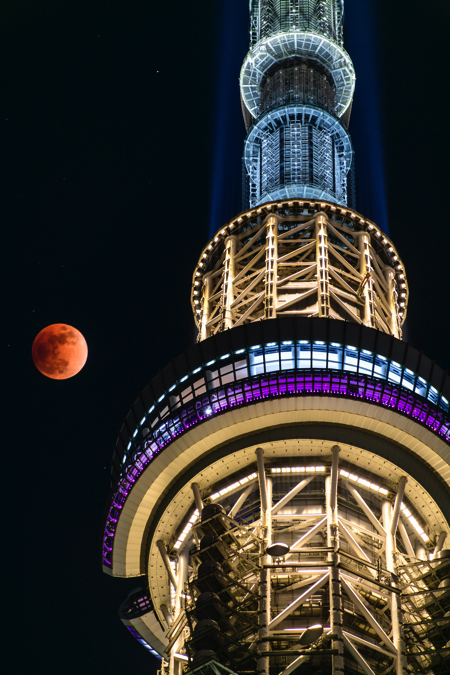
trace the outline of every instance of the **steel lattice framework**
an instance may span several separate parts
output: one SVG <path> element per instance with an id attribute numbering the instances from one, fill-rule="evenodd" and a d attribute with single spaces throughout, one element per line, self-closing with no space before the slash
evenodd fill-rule
<path id="1" fill-rule="evenodd" d="M 337 208 L 331 203 L 298 201 L 267 204 L 262 208 L 241 215 L 221 229 L 205 248 L 194 273 L 191 300 L 201 339 L 247 322 L 279 317 L 299 316 L 324 317 L 354 321 L 399 337 L 406 314 L 408 288 L 403 265 L 393 245 L 374 225 L 354 212 Z"/>
<path id="2" fill-rule="evenodd" d="M 450 550 L 444 548 L 450 528 L 450 378 L 436 364 L 401 339 L 409 296 L 404 266 L 391 240 L 373 223 L 346 206 L 347 176 L 353 157 L 347 129 L 355 81 L 352 63 L 342 44 L 343 0 L 250 0 L 250 48 L 241 70 L 240 87 L 248 133 L 243 154 L 249 193 L 249 209 L 224 225 L 204 247 L 193 274 L 191 299 L 199 340 L 173 361 L 142 391 L 125 420 L 113 455 L 111 491 L 103 525 L 102 561 L 104 572 L 119 577 L 140 577 L 142 585 L 123 602 L 119 616 L 131 635 L 161 661 L 161 675 L 303 675 L 447 675 L 450 671 Z"/>

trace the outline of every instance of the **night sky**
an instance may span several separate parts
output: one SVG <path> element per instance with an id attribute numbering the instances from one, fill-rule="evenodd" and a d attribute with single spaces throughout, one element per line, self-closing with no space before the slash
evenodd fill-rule
<path id="1" fill-rule="evenodd" d="M 4 274 L 2 350 L 4 378 L 3 492 L 2 507 L 4 640 L 11 653 L 2 661 L 7 673 L 86 674 L 155 673 L 158 662 L 126 632 L 117 615 L 118 607 L 140 580 L 112 579 L 101 572 L 99 543 L 102 514 L 109 490 L 109 463 L 118 430 L 132 403 L 151 377 L 196 339 L 189 301 L 191 273 L 212 227 L 217 228 L 239 210 L 240 158 L 245 131 L 241 118 L 237 75 L 247 46 L 247 0 L 153 3 L 135 0 L 5 0 L 0 7 L 0 48 L 1 218 Z M 411 292 L 406 338 L 445 368 L 449 369 L 449 164 L 447 43 L 450 24 L 450 5 L 442 0 L 346 0 L 348 40 L 358 79 L 350 129 L 354 138 L 360 208 L 366 216 L 383 218 L 405 264 Z M 43 327 L 56 322 L 70 323 L 83 333 L 90 349 L 86 366 L 76 378 L 56 383 L 37 372 L 30 357 L 33 339 Z"/>

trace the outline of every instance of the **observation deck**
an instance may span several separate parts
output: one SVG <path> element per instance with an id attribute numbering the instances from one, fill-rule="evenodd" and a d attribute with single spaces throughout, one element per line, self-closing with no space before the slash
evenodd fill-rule
<path id="1" fill-rule="evenodd" d="M 389 526 L 375 526 L 371 513 L 388 515 L 385 503 L 396 504 L 399 480 L 403 488 L 396 547 L 400 550 L 400 588 L 417 586 L 427 602 L 434 595 L 445 559 L 439 558 L 450 520 L 450 421 L 448 411 L 450 380 L 440 369 L 408 345 L 387 334 L 353 323 L 315 318 L 287 318 L 248 324 L 216 335 L 194 346 L 174 361 L 140 394 L 121 431 L 113 463 L 113 488 L 104 533 L 103 563 L 105 571 L 116 576 L 148 576 L 147 599 L 136 617 L 131 603 L 126 624 L 147 646 L 194 669 L 201 650 L 193 627 L 220 606 L 225 613 L 218 624 L 233 616 L 260 572 L 249 568 L 252 555 L 259 566 L 259 551 L 263 541 L 261 486 L 270 481 L 273 508 L 271 541 L 286 541 L 292 552 L 285 561 L 262 562 L 270 572 L 277 591 L 270 659 L 281 671 L 287 655 L 281 656 L 289 636 L 319 622 L 330 633 L 325 598 L 316 582 L 326 589 L 331 582 L 330 549 L 339 553 L 347 650 L 358 647 L 378 673 L 393 663 L 397 653 L 389 637 L 389 646 L 373 637 L 372 626 L 380 624 L 388 637 L 391 627 L 386 614 L 379 612 L 392 597 L 389 563 L 379 561 Z M 446 628 L 427 628 L 425 608 L 412 597 L 405 623 L 408 656 L 428 672 L 433 646 L 445 640 Z M 209 505 L 223 506 L 226 526 L 208 546 L 199 543 L 209 532 L 200 514 Z M 338 475 L 337 492 L 340 539 L 327 542 L 326 533 L 330 525 L 327 490 L 333 475 Z M 216 659 L 238 674 L 248 667 L 239 659 L 216 644 Z M 245 638 L 228 637 L 249 646 L 257 637 L 247 624 L 254 608 L 244 604 L 237 620 L 247 626 Z M 322 639 L 304 654 L 311 662 L 332 656 L 330 644 Z M 420 633 L 428 653 L 414 654 L 414 623 L 425 621 Z M 203 581 L 201 564 L 210 559 L 215 563 L 220 564 Z M 354 616 L 361 617 L 361 593 L 369 613 L 355 631 Z M 313 614 L 288 610 L 297 597 L 298 607 L 315 605 Z M 227 558 L 243 560 L 230 576 Z M 177 642 L 176 625 L 191 637 Z M 299 590 L 284 589 L 286 573 Z M 216 594 L 204 609 L 202 593 Z M 257 465 L 257 448 L 265 466 Z M 429 575 L 429 585 L 421 583 L 425 572 Z M 179 593 L 171 591 L 171 578 Z M 333 447 L 339 447 L 339 464 Z"/>

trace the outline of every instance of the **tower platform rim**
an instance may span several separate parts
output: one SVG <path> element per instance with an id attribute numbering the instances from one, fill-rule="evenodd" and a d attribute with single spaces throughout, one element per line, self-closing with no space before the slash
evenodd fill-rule
<path id="1" fill-rule="evenodd" d="M 260 90 L 262 81 L 266 72 L 276 64 L 293 57 L 298 56 L 317 61 L 321 65 L 326 68 L 332 78 L 336 88 L 336 112 L 339 118 L 343 116 L 352 102 L 356 79 L 352 61 L 345 49 L 329 38 L 311 31 L 292 30 L 288 32 L 281 32 L 259 41 L 247 54 L 242 65 L 240 75 L 240 87 L 242 99 L 250 114 L 255 118 L 259 116 Z"/>
<path id="2" fill-rule="evenodd" d="M 201 361 L 210 369 L 212 356 L 226 365 L 227 361 L 219 358 L 221 354 L 231 358 L 231 352 L 239 352 L 237 357 L 242 359 L 245 343 L 248 347 L 291 339 L 296 340 L 297 335 L 322 344 L 340 341 L 343 345 L 356 344 L 361 351 L 371 344 L 374 353 L 385 352 L 390 360 L 394 355 L 405 366 L 420 354 L 405 343 L 379 331 L 350 323 L 317 318 L 313 319 L 276 319 L 247 325 L 221 333 L 196 345 L 165 369 L 142 394 L 129 416 L 137 422 L 143 404 L 151 394 L 151 399 L 166 407 L 168 415 L 170 400 L 158 392 L 176 393 L 173 382 L 178 371 L 181 387 L 187 386 L 183 368 L 190 367 Z M 192 422 L 190 418 L 183 418 L 184 432 L 180 422 L 168 424 L 170 417 L 165 420 L 160 443 L 153 434 L 151 440 L 139 439 L 124 466 L 121 474 L 112 491 L 103 528 L 104 538 L 103 556 L 106 568 L 112 564 L 119 520 L 128 509 L 127 504 L 134 502 L 141 492 L 141 477 L 154 465 L 159 467 L 161 456 L 172 456 L 178 444 L 189 445 L 193 434 L 199 433 L 226 418 L 230 420 L 242 410 L 255 409 L 263 397 L 249 401 L 244 398 L 241 405 L 230 404 L 226 410 L 219 409 L 217 415 L 202 411 L 201 407 L 216 405 L 211 397 L 207 399 L 206 390 L 198 395 L 199 414 L 195 400 L 191 402 L 192 414 L 199 416 L 200 424 Z M 402 413 L 390 396 L 383 405 L 348 393 L 334 396 L 322 388 L 316 393 L 292 394 L 288 391 L 267 397 L 267 402 L 274 401 L 278 405 L 293 405 L 293 409 L 301 409 L 307 399 L 314 401 L 311 409 L 315 410 L 321 400 L 329 401 L 327 410 L 355 404 L 365 406 L 367 418 L 372 418 L 374 409 L 379 411 L 378 416 L 394 415 L 396 421 L 391 423 L 388 437 L 406 424 L 411 425 L 410 437 L 415 439 L 428 438 L 422 449 L 437 447 L 442 449 L 436 453 L 436 463 L 443 462 L 444 455 L 450 457 L 450 444 L 449 421 L 445 422 L 444 411 L 432 410 L 430 404 L 424 398 L 421 405 L 427 410 L 421 421 Z M 450 386 L 450 380 L 442 370 L 430 370 L 430 378 L 444 378 L 445 394 Z M 286 379 L 290 369 L 279 369 L 260 375 Z M 396 401 L 401 402 L 413 393 L 397 387 Z M 334 375 L 352 376 L 358 380 L 363 379 L 363 374 L 335 370 Z M 127 432 L 129 438 L 138 438 L 140 426 Z M 180 421 L 181 408 L 177 405 L 170 414 Z M 323 369 L 311 367 L 295 373 L 315 372 L 322 374 Z M 439 429 L 448 435 L 448 443 L 439 437 Z M 441 421 L 433 431 L 430 427 L 440 417 Z M 118 451 L 126 439 L 122 437 L 119 441 Z M 196 378 L 202 368 L 194 368 Z M 230 391 L 230 384 L 219 384 Z M 389 386 L 391 393 L 395 388 L 391 382 Z M 243 380 L 234 380 L 238 384 L 242 386 Z M 210 395 L 216 395 L 214 388 Z M 450 485 L 450 475 L 446 480 Z"/>
<path id="3" fill-rule="evenodd" d="M 139 576 L 145 573 L 147 539 L 152 521 L 159 522 L 166 508 L 165 503 L 185 484 L 190 490 L 191 472 L 200 471 L 200 463 L 207 465 L 223 455 L 222 460 L 239 449 L 256 447 L 272 439 L 273 431 L 284 438 L 310 439 L 312 425 L 319 431 L 314 438 L 332 443 L 355 442 L 355 432 L 366 439 L 364 447 L 370 442 L 369 451 L 381 457 L 373 448 L 373 443 L 380 443 L 386 446 L 386 458 L 397 463 L 398 467 L 417 478 L 405 462 L 406 457 L 420 465 L 420 481 L 432 483 L 435 501 L 449 521 L 448 496 L 450 492 L 450 449 L 443 441 L 410 419 L 403 418 L 395 411 L 388 410 L 363 402 L 312 396 L 304 399 L 304 406 L 300 409 L 288 405 L 297 402 L 294 398 L 286 399 L 281 411 L 279 400 L 265 401 L 236 410 L 192 429 L 188 436 L 177 439 L 172 446 L 170 454 L 160 453 L 141 475 L 120 516 L 111 565 L 104 565 L 104 571 L 114 576 L 125 577 Z M 448 475 L 444 476 L 444 464 Z"/>

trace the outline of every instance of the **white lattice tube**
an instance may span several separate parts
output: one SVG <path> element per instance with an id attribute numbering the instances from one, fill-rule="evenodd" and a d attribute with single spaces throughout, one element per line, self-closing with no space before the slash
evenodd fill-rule
<path id="1" fill-rule="evenodd" d="M 268 653 L 270 650 L 270 643 L 268 642 L 269 632 L 269 625 L 271 614 L 271 572 L 268 566 L 269 560 L 269 556 L 266 551 L 271 542 L 272 530 L 271 514 L 272 496 L 272 480 L 270 477 L 264 480 L 265 492 L 265 507 L 261 512 L 261 521 L 263 524 L 263 539 L 261 555 L 261 569 L 259 583 L 259 596 L 260 594 L 258 619 L 259 627 L 258 636 L 260 656 L 258 660 L 258 672 L 263 675 L 269 675 L 269 668 L 270 662 Z M 262 449 L 259 447 L 260 452 L 257 458 L 261 457 L 262 463 Z"/>
<path id="2" fill-rule="evenodd" d="M 170 580 L 175 589 L 177 588 L 177 580 L 173 572 L 164 542 L 161 540 L 157 540 L 157 546 L 162 558 L 164 565 L 166 568 Z"/>
<path id="3" fill-rule="evenodd" d="M 239 511 L 241 507 L 247 498 L 253 490 L 255 486 L 254 481 L 250 485 L 249 484 L 241 494 L 233 506 L 228 514 L 230 518 L 233 518 L 235 514 Z"/>
<path id="4" fill-rule="evenodd" d="M 407 476 L 402 476 L 399 482 L 396 497 L 392 514 L 391 529 L 391 534 L 395 539 L 400 514 L 400 510 L 403 499 L 407 481 Z"/>
<path id="5" fill-rule="evenodd" d="M 331 507 L 332 511 L 336 511 L 337 507 L 337 495 L 338 479 L 339 457 L 340 447 L 336 444 L 332 449 L 332 456 L 331 479 L 331 492 L 330 497 Z M 335 522 L 337 522 L 337 518 L 335 518 Z"/>
<path id="6" fill-rule="evenodd" d="M 388 649 L 390 651 L 395 655 L 397 654 L 397 650 L 388 636 L 373 615 L 367 608 L 355 589 L 341 577 L 341 584 L 350 599 L 355 605 L 359 611 L 366 619 L 381 639 Z"/>
<path id="7" fill-rule="evenodd" d="M 447 537 L 447 533 L 445 531 L 441 531 L 443 532 L 440 532 L 439 537 L 432 555 L 433 558 L 442 550 L 445 543 Z"/>
<path id="8" fill-rule="evenodd" d="M 201 513 L 203 509 L 203 502 L 199 488 L 198 484 L 196 483 L 192 483 L 191 486 L 193 493 L 196 507 L 200 514 L 202 514 Z"/>
<path id="9" fill-rule="evenodd" d="M 318 532 L 321 530 L 327 520 L 327 516 L 324 516 L 318 523 L 311 528 L 300 538 L 292 544 L 291 549 L 290 549 L 292 553 L 301 550 L 304 545 Z"/>
<path id="10" fill-rule="evenodd" d="M 342 636 L 343 615 L 340 571 L 337 565 L 339 561 L 337 553 L 339 549 L 338 515 L 337 508 L 337 482 L 339 451 L 339 447 L 334 445 L 331 475 L 325 478 L 325 489 L 327 524 L 327 546 L 335 551 L 328 553 L 328 559 L 332 564 L 329 575 L 330 624 L 331 632 L 333 636 L 332 643 L 333 650 L 337 650 L 337 654 L 332 655 L 332 669 L 333 675 L 344 675 L 344 646 Z M 333 486 L 333 475 L 336 479 Z"/>
<path id="11" fill-rule="evenodd" d="M 308 590 L 303 593 L 294 601 L 286 608 L 273 619 L 269 624 L 269 628 L 272 629 L 282 621 L 294 611 L 298 607 L 302 604 L 306 602 L 313 594 L 325 585 L 329 578 L 329 574 L 328 572 L 311 586 Z"/>
<path id="12" fill-rule="evenodd" d="M 347 528 L 341 520 L 339 520 L 339 525 L 343 533 L 345 538 L 350 545 L 358 556 L 370 563 L 371 563 L 371 560 L 360 546 L 352 534 Z M 377 575 L 375 570 L 370 567 L 369 566 L 368 570 L 376 579 Z"/>
<path id="13" fill-rule="evenodd" d="M 206 274 L 203 278 L 203 289 L 202 308 L 201 331 L 201 339 L 203 340 L 210 336 L 210 330 L 207 325 L 209 320 L 210 312 L 210 299 L 212 292 L 212 279 L 211 274 Z"/>
<path id="14" fill-rule="evenodd" d="M 313 480 L 314 476 L 311 476 L 299 482 L 299 484 L 295 487 L 287 494 L 272 507 L 271 512 L 273 516 L 290 501 L 295 496 L 301 491 Z"/>
<path id="15" fill-rule="evenodd" d="M 407 675 L 406 646 L 403 637 L 402 612 L 399 594 L 392 592 L 390 597 L 391 609 L 392 640 L 397 651 L 396 671 L 396 675 Z M 396 556 L 396 543 L 393 534 L 394 527 L 393 518 L 393 511 L 391 503 L 387 500 L 383 500 L 382 509 L 383 524 L 386 531 L 386 543 L 385 550 L 387 570 L 396 576 L 397 575 Z M 400 481 L 398 493 L 401 494 L 406 484 L 406 477 L 402 477 L 405 479 Z M 392 586 L 396 587 L 393 581 Z"/>
<path id="16" fill-rule="evenodd" d="M 404 545 L 406 549 L 407 554 L 411 557 L 415 557 L 415 552 L 411 543 L 411 541 L 404 525 L 401 519 L 400 519 L 398 524 L 398 528 Z"/>
<path id="17" fill-rule="evenodd" d="M 346 647 L 355 660 L 361 667 L 364 671 L 366 675 L 375 675 L 375 673 L 369 665 L 349 639 L 348 639 L 344 633 L 343 638 Z"/>
<path id="18" fill-rule="evenodd" d="M 361 496 L 357 490 L 348 482 L 348 488 L 350 492 L 369 520 L 378 532 L 384 537 L 386 536 L 386 532 L 383 526 L 379 522 L 365 501 Z"/>
<path id="19" fill-rule="evenodd" d="M 369 327 L 375 327 L 373 296 L 373 273 L 370 256 L 371 236 L 366 232 L 362 232 L 357 234 L 357 241 L 360 254 L 359 267 L 359 271 L 362 277 L 360 297 L 364 303 L 363 316 L 363 324 Z"/>
<path id="20" fill-rule="evenodd" d="M 161 604 L 160 609 L 163 615 L 166 622 L 168 628 L 170 628 L 170 626 L 172 622 L 172 617 L 166 604 Z"/>
<path id="21" fill-rule="evenodd" d="M 267 484 L 264 463 L 264 452 L 262 448 L 257 448 L 256 450 L 259 484 L 260 488 L 261 510 L 263 512 L 267 512 L 268 508 L 267 499 Z M 262 522 L 264 523 L 264 519 Z"/>
<path id="22" fill-rule="evenodd" d="M 296 659 L 285 669 L 279 674 L 282 675 L 290 675 L 299 666 L 303 663 L 309 660 L 310 657 L 306 655 L 301 655 Z"/>

